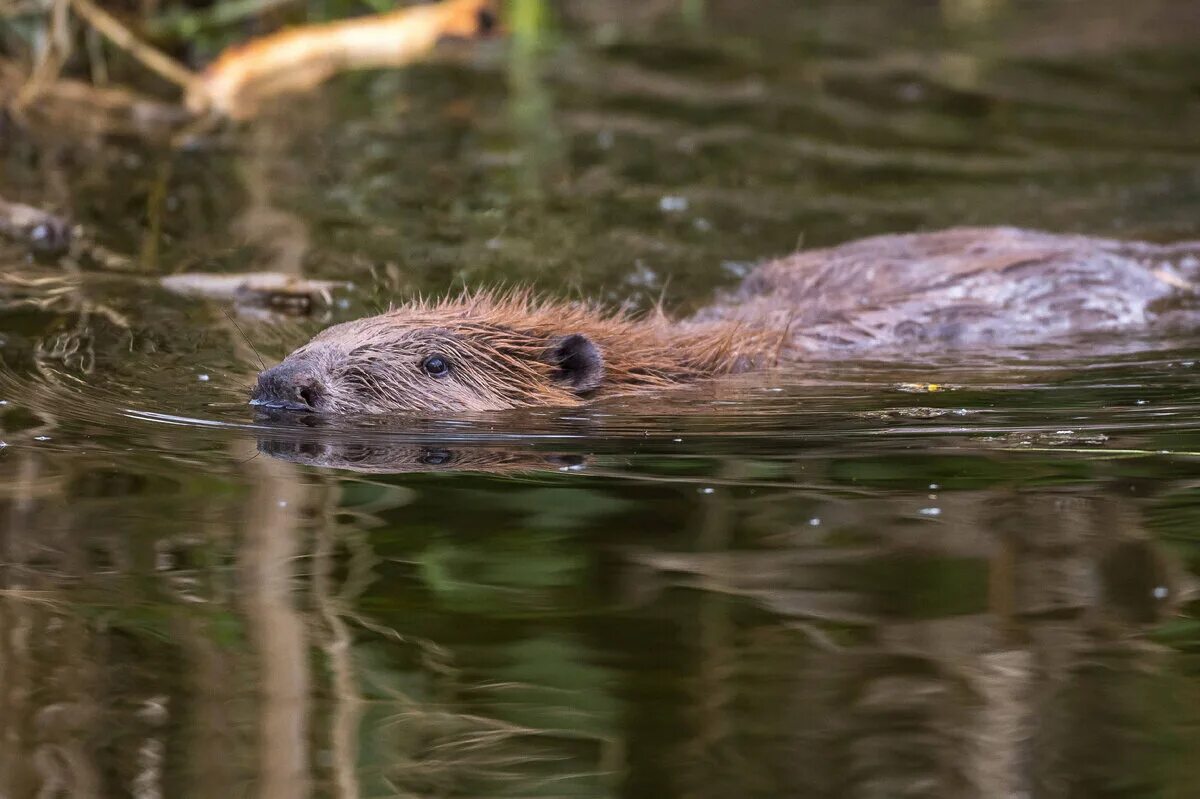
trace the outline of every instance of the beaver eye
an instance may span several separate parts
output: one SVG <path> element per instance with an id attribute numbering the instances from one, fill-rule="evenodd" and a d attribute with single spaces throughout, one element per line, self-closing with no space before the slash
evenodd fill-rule
<path id="1" fill-rule="evenodd" d="M 449 372 L 449 364 L 443 356 L 436 355 L 425 358 L 421 364 L 422 370 L 432 377 L 438 378 L 446 376 Z"/>

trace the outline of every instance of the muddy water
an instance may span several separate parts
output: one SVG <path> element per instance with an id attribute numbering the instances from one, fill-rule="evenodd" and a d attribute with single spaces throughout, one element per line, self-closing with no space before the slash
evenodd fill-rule
<path id="1" fill-rule="evenodd" d="M 258 124 L 171 152 L 143 143 L 10 125 L 0 130 L 4 196 L 68 210 L 133 269 L 38 260 L 0 243 L 0 796 L 1191 797 L 1200 774 L 1200 621 L 1194 602 L 1200 565 L 1200 340 L 1127 340 L 1107 356 L 1053 347 L 1004 357 L 840 365 L 689 390 L 652 403 L 612 403 L 569 412 L 305 423 L 252 418 L 243 402 L 259 357 L 274 360 L 321 326 L 423 292 L 503 282 L 687 311 L 764 256 L 874 233 L 966 223 L 1008 223 L 1163 240 L 1200 236 L 1200 6 L 1190 2 L 721 2 L 623 4 L 593 0 L 558 5 L 546 28 L 519 27 L 516 44 L 454 51 L 407 73 L 358 75 L 279 108 Z M 236 272 L 267 268 L 353 281 L 355 289 L 321 319 L 266 319 L 166 294 L 149 278 L 183 270 Z"/>

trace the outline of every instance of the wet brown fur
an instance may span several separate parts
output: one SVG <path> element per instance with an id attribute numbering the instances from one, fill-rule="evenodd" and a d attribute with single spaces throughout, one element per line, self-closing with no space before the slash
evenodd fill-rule
<path id="1" fill-rule="evenodd" d="M 658 311 L 642 315 L 606 311 L 591 304 L 539 301 L 527 293 L 480 292 L 442 301 L 413 303 L 375 316 L 344 323 L 325 330 L 288 358 L 311 360 L 328 388 L 322 409 L 332 413 L 429 410 L 438 407 L 475 411 L 518 407 L 575 405 L 592 398 L 664 388 L 706 377 L 745 371 L 765 365 L 780 346 L 781 334 L 738 322 L 676 323 Z M 579 392 L 561 378 L 560 369 L 546 356 L 560 338 L 575 335 L 585 335 L 603 354 L 603 379 L 595 390 Z M 442 381 L 421 373 L 420 360 L 435 353 L 450 361 L 452 374 Z"/>
<path id="2" fill-rule="evenodd" d="M 1160 245 L 1002 228 L 961 228 L 934 233 L 874 237 L 828 249 L 807 251 L 762 265 L 738 286 L 689 319 L 673 321 L 657 310 L 644 315 L 605 311 L 591 304 L 538 301 L 526 293 L 477 293 L 438 302 L 415 302 L 377 316 L 333 326 L 261 376 L 256 397 L 290 399 L 288 392 L 312 384 L 316 393 L 309 407 L 328 413 L 459 410 L 485 411 L 517 407 L 574 405 L 595 398 L 662 389 L 704 378 L 820 358 L 843 357 L 866 351 L 889 358 L 956 347 L 1007 347 L 1086 333 L 1162 328 L 1174 322 L 1193 328 L 1200 311 L 1193 297 L 1200 266 L 1200 242 Z M 422 372 L 422 358 L 439 354 L 451 363 L 451 373 L 441 380 Z M 560 357 L 564 348 L 574 348 L 574 359 Z"/>

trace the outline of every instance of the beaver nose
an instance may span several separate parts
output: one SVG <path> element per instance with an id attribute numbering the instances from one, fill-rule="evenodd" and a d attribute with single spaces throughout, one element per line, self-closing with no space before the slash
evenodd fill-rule
<path id="1" fill-rule="evenodd" d="M 292 364 L 284 362 L 259 374 L 256 386 L 250 401 L 251 405 L 274 409 L 297 411 L 315 411 L 323 388 L 313 371 L 302 364 Z"/>

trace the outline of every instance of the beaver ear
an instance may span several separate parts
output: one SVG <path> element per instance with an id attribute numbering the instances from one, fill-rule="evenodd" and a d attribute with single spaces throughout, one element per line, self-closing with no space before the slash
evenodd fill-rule
<path id="1" fill-rule="evenodd" d="M 581 334 L 572 334 L 553 341 L 548 354 L 548 360 L 559 369 L 558 379 L 567 384 L 577 393 L 584 393 L 597 389 L 602 382 L 604 374 L 604 361 L 600 350 L 590 338 Z"/>

